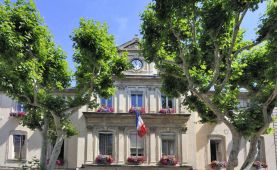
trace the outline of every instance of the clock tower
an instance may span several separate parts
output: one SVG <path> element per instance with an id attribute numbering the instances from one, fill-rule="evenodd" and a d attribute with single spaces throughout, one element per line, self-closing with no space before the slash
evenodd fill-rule
<path id="1" fill-rule="evenodd" d="M 133 39 L 123 44 L 118 47 L 119 53 L 126 52 L 128 52 L 128 57 L 132 67 L 131 69 L 125 72 L 125 75 L 140 75 L 155 76 L 157 75 L 157 71 L 154 66 L 154 63 L 149 63 L 145 61 L 141 53 L 140 47 L 139 44 L 139 39 L 137 35 L 135 35 Z"/>

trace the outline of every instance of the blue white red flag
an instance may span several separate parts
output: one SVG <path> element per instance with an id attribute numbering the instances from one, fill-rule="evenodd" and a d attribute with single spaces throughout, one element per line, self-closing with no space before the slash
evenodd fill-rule
<path id="1" fill-rule="evenodd" d="M 139 112 L 137 110 L 136 112 L 136 124 L 138 135 L 138 136 L 142 137 L 147 133 L 147 129 L 141 117 Z"/>

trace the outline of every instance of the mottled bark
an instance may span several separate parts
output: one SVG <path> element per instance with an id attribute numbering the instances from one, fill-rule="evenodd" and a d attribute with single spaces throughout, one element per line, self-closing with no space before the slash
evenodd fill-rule
<path id="1" fill-rule="evenodd" d="M 53 117 L 56 130 L 57 137 L 56 140 L 53 150 L 52 150 L 49 163 L 47 167 L 47 170 L 54 170 L 54 169 L 56 165 L 56 160 L 57 160 L 60 153 L 63 142 L 66 135 L 62 128 L 62 125 L 60 117 L 56 114 L 52 112 L 51 113 Z"/>
<path id="2" fill-rule="evenodd" d="M 52 151 L 50 158 L 49 163 L 47 167 L 47 170 L 54 170 L 54 169 L 56 165 L 56 160 L 57 160 L 60 153 L 64 138 L 66 137 L 62 134 L 63 135 L 58 136 L 56 140 L 56 142 Z"/>
<path id="3" fill-rule="evenodd" d="M 47 159 L 46 161 L 47 157 L 47 152 L 48 140 L 48 136 L 47 134 L 49 126 L 49 119 L 46 114 L 45 112 L 43 115 L 44 123 L 44 125 L 41 132 L 42 140 L 41 150 L 40 159 L 40 170 L 46 170 L 47 166 Z"/>
<path id="4" fill-rule="evenodd" d="M 250 170 L 250 169 L 252 166 L 256 158 L 258 151 L 258 146 L 257 148 L 258 144 L 259 136 L 254 136 L 253 138 L 252 136 L 250 143 L 250 147 L 249 152 L 246 159 L 243 164 L 241 168 L 241 170 Z"/>
<path id="5" fill-rule="evenodd" d="M 231 149 L 232 148 L 230 153 L 229 156 L 227 165 L 226 170 L 234 170 L 235 167 L 238 166 L 238 155 L 240 150 L 240 146 L 242 138 L 242 134 L 241 136 L 238 132 L 232 131 L 231 130 L 232 134 L 232 145 Z"/>

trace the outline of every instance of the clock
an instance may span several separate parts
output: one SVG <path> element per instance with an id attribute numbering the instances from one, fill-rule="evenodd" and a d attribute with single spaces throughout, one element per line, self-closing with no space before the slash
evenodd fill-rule
<path id="1" fill-rule="evenodd" d="M 143 64 L 141 60 L 137 59 L 133 59 L 131 62 L 132 66 L 133 64 L 133 69 L 136 70 L 140 70 L 143 66 Z"/>

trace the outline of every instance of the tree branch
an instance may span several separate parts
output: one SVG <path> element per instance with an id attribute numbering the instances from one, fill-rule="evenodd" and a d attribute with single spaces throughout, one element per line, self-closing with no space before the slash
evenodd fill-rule
<path id="1" fill-rule="evenodd" d="M 252 43 L 253 44 L 247 45 L 237 50 L 234 54 L 234 56 L 236 56 L 240 53 L 245 50 L 249 50 L 254 47 L 260 44 L 269 38 L 269 34 L 267 34 L 261 41 L 257 41 Z"/>
<path id="2" fill-rule="evenodd" d="M 214 54 L 214 71 L 213 78 L 209 84 L 206 89 L 209 90 L 210 90 L 210 88 L 214 85 L 218 78 L 219 74 L 219 66 L 222 58 L 219 51 L 219 47 L 217 43 L 214 40 L 214 47 L 215 45 Z"/>
<path id="3" fill-rule="evenodd" d="M 224 79 L 219 87 L 220 88 L 216 88 L 216 92 L 219 93 L 224 87 L 227 82 L 230 78 L 232 69 L 231 67 L 232 63 L 232 57 L 231 57 L 236 41 L 240 26 L 244 17 L 247 12 L 248 9 L 247 9 L 243 11 L 241 15 L 240 16 L 240 12 L 236 15 L 235 22 L 233 29 L 232 38 L 231 44 L 226 57 L 227 62 L 226 75 Z"/>
<path id="4" fill-rule="evenodd" d="M 274 89 L 272 93 L 268 98 L 267 100 L 263 105 L 263 110 L 264 122 L 265 124 L 271 122 L 271 119 L 268 115 L 268 110 L 267 112 L 268 108 L 268 107 L 272 102 L 272 101 L 276 99 L 277 93 L 277 80 L 276 80 Z"/>
<path id="5" fill-rule="evenodd" d="M 189 84 L 189 88 L 192 89 L 194 88 L 194 84 L 192 80 L 191 79 L 189 72 L 188 64 L 186 60 L 184 55 L 185 53 L 184 49 L 181 46 L 182 42 L 180 37 L 178 33 L 177 34 L 173 28 L 172 31 L 175 37 L 179 43 L 178 50 L 179 48 L 179 53 L 178 57 L 182 60 L 182 68 L 185 75 L 187 79 Z"/>

